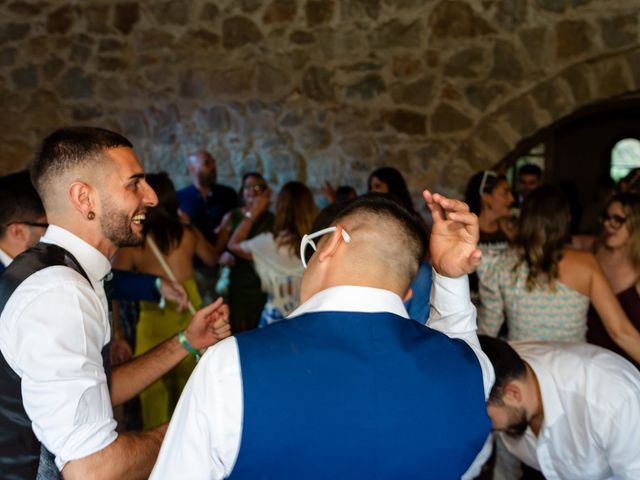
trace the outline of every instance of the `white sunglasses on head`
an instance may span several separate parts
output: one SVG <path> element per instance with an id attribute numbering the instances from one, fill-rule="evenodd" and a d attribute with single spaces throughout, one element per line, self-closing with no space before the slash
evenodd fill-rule
<path id="1" fill-rule="evenodd" d="M 313 239 L 317 238 L 329 233 L 335 232 L 338 228 L 336 226 L 332 226 L 315 232 L 310 234 L 305 234 L 302 238 L 300 246 L 300 257 L 304 268 L 307 269 L 307 263 L 305 257 L 305 251 L 308 244 L 313 248 L 314 252 L 317 251 L 317 247 Z M 350 243 L 351 239 L 350 235 L 346 231 L 345 229 L 342 229 L 342 238 L 346 243 Z"/>

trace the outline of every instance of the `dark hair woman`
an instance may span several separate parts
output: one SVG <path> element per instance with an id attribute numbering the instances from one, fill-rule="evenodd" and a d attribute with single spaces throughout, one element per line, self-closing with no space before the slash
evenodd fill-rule
<path id="1" fill-rule="evenodd" d="M 197 310 L 201 305 L 202 301 L 193 276 L 193 262 L 195 256 L 206 264 L 212 266 L 216 264 L 218 256 L 213 246 L 207 242 L 198 229 L 182 224 L 178 214 L 178 202 L 174 185 L 166 173 L 146 174 L 146 181 L 154 190 L 158 197 L 158 205 L 148 210 L 144 224 L 144 234 L 155 242 L 178 281 L 184 285 L 191 303 Z M 143 421 L 145 428 L 152 428 L 170 420 L 171 415 L 183 388 L 195 364 L 193 357 L 188 355 L 181 363 L 155 383 L 146 389 L 140 396 L 142 407 Z M 174 304 L 165 305 L 141 300 L 139 320 L 136 333 L 136 355 L 144 353 L 187 327 L 191 318 L 190 312 L 177 312 Z M 144 246 L 123 248 L 119 250 L 113 261 L 113 267 L 165 277 L 165 273 L 149 245 L 148 239 Z"/>
<path id="2" fill-rule="evenodd" d="M 560 191 L 550 186 L 542 186 L 530 193 L 525 199 L 519 222 L 518 235 L 513 247 L 482 263 L 479 269 L 481 306 L 478 327 L 480 333 L 496 336 L 505 320 L 508 326 L 508 336 L 510 340 L 527 340 L 584 342 L 586 338 L 586 315 L 590 301 L 602 318 L 606 329 L 616 343 L 636 361 L 640 360 L 640 334 L 633 326 L 621 308 L 595 258 L 591 253 L 574 250 L 568 247 L 570 214 L 568 202 Z"/>

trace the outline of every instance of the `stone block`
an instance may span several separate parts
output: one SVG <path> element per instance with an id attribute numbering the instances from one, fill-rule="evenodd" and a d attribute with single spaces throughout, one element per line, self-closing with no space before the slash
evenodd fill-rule
<path id="1" fill-rule="evenodd" d="M 97 64 L 98 70 L 102 73 L 117 72 L 121 72 L 127 69 L 128 65 L 127 61 L 122 58 L 118 57 L 110 56 L 99 56 L 97 59 Z"/>
<path id="2" fill-rule="evenodd" d="M 333 0 L 306 0 L 305 7 L 305 12 L 307 24 L 310 28 L 330 22 L 333 16 L 335 4 Z"/>
<path id="3" fill-rule="evenodd" d="M 516 29 L 526 22 L 527 16 L 528 0 L 512 0 L 508 1 L 498 1 L 497 8 L 494 18 L 499 25 L 505 29 L 511 31 Z"/>
<path id="4" fill-rule="evenodd" d="M 339 146 L 342 152 L 347 158 L 364 161 L 370 161 L 378 156 L 379 152 L 379 148 L 375 140 L 367 136 L 354 136 L 350 137 L 344 138 L 339 142 Z"/>
<path id="5" fill-rule="evenodd" d="M 627 80 L 627 76 L 624 67 L 624 63 L 617 61 L 607 61 L 594 66 L 598 97 L 603 99 L 631 91 L 633 86 Z"/>
<path id="6" fill-rule="evenodd" d="M 400 103 L 418 107 L 425 107 L 431 104 L 433 97 L 433 92 L 434 78 L 430 76 L 426 76 L 417 80 L 417 81 L 404 84 L 396 84 L 391 87 L 390 92 L 392 98 L 395 103 Z"/>
<path id="7" fill-rule="evenodd" d="M 143 138 L 148 136 L 146 129 L 147 123 L 146 117 L 138 110 L 125 110 L 120 117 L 120 122 L 122 126 L 124 135 L 128 137 Z"/>
<path id="8" fill-rule="evenodd" d="M 429 19 L 431 35 L 431 41 L 436 42 L 447 41 L 451 39 L 472 38 L 493 33 L 495 33 L 495 29 L 492 27 L 472 9 L 470 5 L 460 0 L 442 0 L 433 10 Z"/>
<path id="9" fill-rule="evenodd" d="M 214 2 L 208 2 L 203 4 L 200 11 L 200 18 L 203 22 L 212 23 L 216 20 L 219 14 L 219 9 Z"/>
<path id="10" fill-rule="evenodd" d="M 66 34 L 72 27 L 74 19 L 73 11 L 71 6 L 66 5 L 57 9 L 50 13 L 47 19 L 47 32 L 50 34 Z"/>
<path id="11" fill-rule="evenodd" d="M 111 10 L 110 5 L 104 4 L 95 4 L 92 2 L 86 2 L 83 6 L 83 14 L 85 18 L 87 31 L 93 34 L 102 34 L 109 33 L 110 29 L 109 22 L 110 14 Z"/>
<path id="12" fill-rule="evenodd" d="M 177 127 L 180 123 L 177 108 L 172 104 L 168 104 L 165 109 L 161 110 L 155 107 L 147 108 L 145 114 L 150 123 L 151 136 L 154 143 L 164 145 L 174 145 L 177 139 Z"/>
<path id="13" fill-rule="evenodd" d="M 518 56 L 512 44 L 505 41 L 498 41 L 494 44 L 493 51 L 493 67 L 489 76 L 495 80 L 501 80 L 509 82 L 518 82 L 522 80 L 523 76 L 523 68 L 520 63 Z"/>
<path id="14" fill-rule="evenodd" d="M 412 111 L 400 109 L 396 109 L 383 114 L 383 120 L 397 131 L 403 133 L 410 135 L 424 135 L 426 132 L 426 125 L 427 119 L 426 115 Z"/>
<path id="15" fill-rule="evenodd" d="M 299 45 L 307 45 L 311 44 L 315 42 L 315 36 L 310 32 L 306 31 L 296 30 L 289 35 L 289 40 L 293 43 Z"/>
<path id="16" fill-rule="evenodd" d="M 111 38 L 107 38 L 105 39 L 101 39 L 98 44 L 98 53 L 104 53 L 121 52 L 125 48 L 125 44 L 121 41 L 117 39 Z"/>
<path id="17" fill-rule="evenodd" d="M 87 44 L 81 43 L 74 43 L 71 47 L 69 54 L 69 60 L 74 63 L 82 65 L 86 64 L 90 57 L 92 52 L 91 48 Z"/>
<path id="18" fill-rule="evenodd" d="M 281 93 L 289 88 L 290 78 L 289 74 L 282 70 L 266 63 L 259 63 L 257 69 L 257 89 L 259 94 L 269 96 Z"/>
<path id="19" fill-rule="evenodd" d="M 309 154 L 317 152 L 326 148 L 331 144 L 332 138 L 331 133 L 325 128 L 312 126 L 304 128 L 296 132 L 295 138 L 296 138 L 298 144 L 304 152 Z"/>
<path id="20" fill-rule="evenodd" d="M 504 119 L 504 122 L 516 132 L 521 138 L 525 138 L 536 132 L 538 128 L 538 124 L 536 119 L 534 106 L 528 97 L 521 97 L 506 105 L 500 112 L 500 116 Z"/>
<path id="21" fill-rule="evenodd" d="M 228 49 L 232 49 L 241 47 L 247 44 L 255 43 L 262 39 L 262 35 L 258 28 L 253 21 L 246 17 L 238 16 L 234 16 L 223 20 L 223 46 Z"/>
<path id="22" fill-rule="evenodd" d="M 341 0 L 339 3 L 341 9 L 340 14 L 341 19 L 346 20 L 352 19 L 355 20 L 360 20 L 364 17 L 367 17 L 373 20 L 377 20 L 381 9 L 380 0 Z"/>
<path id="23" fill-rule="evenodd" d="M 149 7 L 158 24 L 162 26 L 176 25 L 181 26 L 186 26 L 190 20 L 190 14 L 192 10 L 188 2 L 180 0 L 169 0 L 161 1 L 155 0 L 154 2 L 150 2 Z"/>
<path id="24" fill-rule="evenodd" d="M 31 26 L 27 23 L 23 23 L 9 22 L 0 24 L 0 44 L 11 43 L 9 42 L 20 41 L 26 38 L 30 32 Z"/>
<path id="25" fill-rule="evenodd" d="M 215 106 L 207 109 L 200 109 L 196 112 L 195 117 L 196 127 L 200 130 L 208 132 L 206 133 L 219 132 L 228 132 L 230 124 L 229 114 L 226 108 L 222 106 Z"/>
<path id="26" fill-rule="evenodd" d="M 579 7 L 585 5 L 586 5 L 592 2 L 592 0 L 571 0 L 571 6 L 574 7 Z"/>
<path id="27" fill-rule="evenodd" d="M 634 11 L 628 13 L 599 19 L 599 23 L 601 31 L 602 38 L 606 47 L 611 48 L 619 48 L 638 43 L 638 11 Z"/>
<path id="28" fill-rule="evenodd" d="M 74 67 L 69 70 L 63 75 L 58 83 L 58 91 L 61 97 L 68 99 L 76 99 L 89 98 L 93 96 L 93 91 L 92 82 L 81 68 Z"/>
<path id="29" fill-rule="evenodd" d="M 8 67 L 13 65 L 15 61 L 17 50 L 13 48 L 5 48 L 0 51 L 0 67 Z"/>
<path id="30" fill-rule="evenodd" d="M 85 122 L 90 120 L 94 120 L 102 116 L 102 111 L 98 107 L 90 105 L 84 105 L 82 106 L 74 106 L 71 111 L 71 115 L 74 120 L 80 122 Z"/>
<path id="31" fill-rule="evenodd" d="M 567 0 L 535 0 L 535 2 L 541 9 L 552 12 L 559 13 L 564 12 L 566 6 Z"/>
<path id="32" fill-rule="evenodd" d="M 220 42 L 220 37 L 216 34 L 204 28 L 198 28 L 200 29 L 190 30 L 181 37 L 179 43 L 179 48 L 187 52 L 196 52 L 217 47 Z"/>
<path id="33" fill-rule="evenodd" d="M 263 16 L 263 22 L 267 24 L 274 23 L 290 22 L 295 18 L 297 10 L 297 4 L 295 0 L 275 0 L 267 7 Z"/>
<path id="34" fill-rule="evenodd" d="M 37 2 L 16 1 L 8 4 L 7 6 L 10 11 L 20 16 L 25 16 L 32 17 L 36 16 L 43 11 L 46 7 L 45 3 L 37 1 Z"/>
<path id="35" fill-rule="evenodd" d="M 118 3 L 115 5 L 114 18 L 114 25 L 117 30 L 126 35 L 130 33 L 138 22 L 140 17 L 139 6 L 138 2 L 127 2 L 123 3 Z"/>
<path id="36" fill-rule="evenodd" d="M 556 34 L 556 58 L 563 60 L 590 52 L 593 48 L 593 39 L 594 37 L 592 29 L 587 22 L 580 20 L 564 20 L 557 23 L 555 28 Z"/>
<path id="37" fill-rule="evenodd" d="M 413 77 L 420 73 L 424 67 L 422 61 L 411 54 L 400 54 L 393 57 L 391 67 L 393 75 L 398 78 L 408 78 Z"/>
<path id="38" fill-rule="evenodd" d="M 368 35 L 373 48 L 382 49 L 401 47 L 421 47 L 422 23 L 418 20 L 408 23 L 393 19 L 377 28 Z"/>
<path id="39" fill-rule="evenodd" d="M 235 68 L 227 70 L 211 72 L 210 77 L 210 89 L 208 93 L 214 97 L 217 95 L 238 95 L 245 94 L 252 91 L 255 79 L 255 72 L 253 68 Z"/>
<path id="40" fill-rule="evenodd" d="M 636 89 L 640 89 L 640 51 L 635 50 L 626 54 L 626 60 L 635 81 Z"/>
<path id="41" fill-rule="evenodd" d="M 491 105 L 495 103 L 495 100 L 505 93 L 506 89 L 500 84 L 481 82 L 468 85 L 465 90 L 465 96 L 469 104 L 480 111 L 484 111 Z"/>
<path id="42" fill-rule="evenodd" d="M 576 104 L 585 104 L 593 100 L 593 95 L 590 80 L 589 71 L 587 67 L 583 65 L 577 65 L 566 70 L 560 77 L 568 84 Z"/>
<path id="43" fill-rule="evenodd" d="M 161 49 L 166 48 L 170 48 L 173 46 L 174 38 L 172 34 L 162 30 L 152 29 L 150 30 L 145 30 L 136 35 L 136 46 L 138 51 L 144 51 Z"/>
<path id="44" fill-rule="evenodd" d="M 29 64 L 25 66 L 16 69 L 11 72 L 11 76 L 15 87 L 19 90 L 28 90 L 36 88 L 38 85 L 38 77 L 37 68 L 33 64 Z"/>
<path id="45" fill-rule="evenodd" d="M 386 88 L 383 78 L 377 74 L 368 74 L 356 82 L 348 86 L 347 85 L 346 94 L 348 98 L 357 97 L 362 100 L 369 100 L 385 92 Z"/>
<path id="46" fill-rule="evenodd" d="M 305 73 L 302 80 L 302 90 L 308 98 L 321 102 L 334 100 L 334 89 L 332 82 L 333 73 L 329 70 L 322 67 L 312 66 Z"/>
<path id="47" fill-rule="evenodd" d="M 566 85 L 564 85 L 562 80 L 549 80 L 537 86 L 531 93 L 534 100 L 540 109 L 548 112 L 550 118 L 553 120 L 559 119 L 572 111 L 574 106 Z"/>
<path id="48" fill-rule="evenodd" d="M 546 64 L 548 59 L 548 54 L 549 48 L 547 40 L 548 36 L 546 27 L 534 27 L 519 31 L 519 38 L 527 53 L 532 63 L 537 67 L 543 68 Z"/>
<path id="49" fill-rule="evenodd" d="M 291 66 L 294 71 L 300 70 L 304 68 L 310 60 L 309 54 L 305 50 L 301 49 L 297 49 L 289 52 L 288 58 Z"/>
<path id="50" fill-rule="evenodd" d="M 441 103 L 435 110 L 431 118 L 431 126 L 430 131 L 433 133 L 438 133 L 447 134 L 459 132 L 470 128 L 473 124 L 470 118 L 449 104 Z"/>
<path id="51" fill-rule="evenodd" d="M 478 76 L 482 69 L 485 63 L 485 53 L 484 49 L 478 46 L 472 46 L 466 48 L 450 57 L 445 66 L 444 74 L 449 77 L 474 78 Z"/>
<path id="52" fill-rule="evenodd" d="M 197 99 L 205 97 L 209 92 L 209 81 L 210 77 L 208 72 L 203 69 L 189 69 L 182 72 L 179 79 L 179 93 L 181 97 L 191 99 Z"/>

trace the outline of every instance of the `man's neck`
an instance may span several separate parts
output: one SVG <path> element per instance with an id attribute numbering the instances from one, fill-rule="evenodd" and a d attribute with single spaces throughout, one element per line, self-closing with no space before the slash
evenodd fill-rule
<path id="1" fill-rule="evenodd" d="M 212 190 L 211 186 L 203 186 L 194 183 L 194 185 L 200 193 L 202 197 L 206 199 L 211 191 Z"/>

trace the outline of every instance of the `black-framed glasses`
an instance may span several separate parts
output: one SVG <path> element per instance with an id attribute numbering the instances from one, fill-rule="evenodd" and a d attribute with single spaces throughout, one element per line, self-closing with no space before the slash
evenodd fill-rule
<path id="1" fill-rule="evenodd" d="M 600 219 L 601 223 L 608 221 L 614 229 L 618 229 L 622 227 L 625 223 L 627 219 L 624 217 L 616 214 L 610 215 L 608 213 L 604 213 L 600 215 Z"/>
<path id="2" fill-rule="evenodd" d="M 35 222 L 29 221 L 15 221 L 10 223 L 6 225 L 8 226 L 14 224 L 21 224 L 33 227 L 37 227 L 41 228 L 46 229 L 50 226 L 49 225 L 48 223 Z"/>

